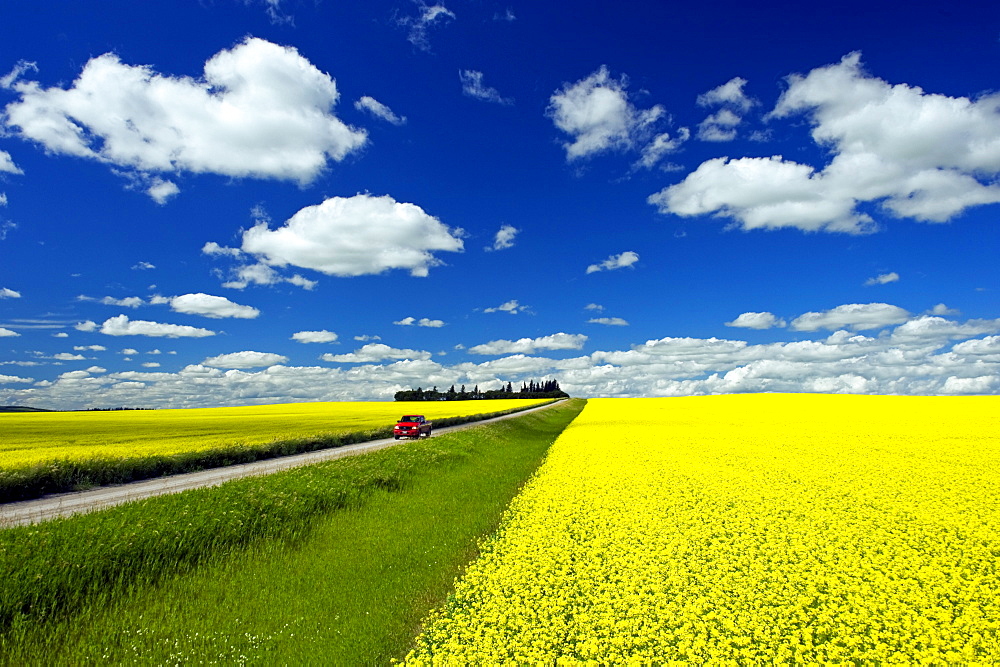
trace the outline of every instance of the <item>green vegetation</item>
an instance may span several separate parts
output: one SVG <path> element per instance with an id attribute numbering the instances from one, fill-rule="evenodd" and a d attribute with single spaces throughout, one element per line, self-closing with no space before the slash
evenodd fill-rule
<path id="1" fill-rule="evenodd" d="M 97 413 L 61 413 L 5 415 L 0 423 L 6 440 L 0 454 L 0 503 L 31 499 L 45 495 L 279 457 L 392 436 L 392 424 L 401 408 L 397 403 L 317 403 L 200 410 L 117 411 Z M 475 421 L 534 407 L 546 401 L 493 401 L 460 408 L 437 405 L 421 408 L 438 428 Z M 474 410 L 495 410 L 478 414 L 455 414 Z M 288 437 L 297 433 L 305 437 Z"/>
<path id="2" fill-rule="evenodd" d="M 445 599 L 455 578 L 475 555 L 478 541 L 495 531 L 504 508 L 541 461 L 552 442 L 582 408 L 585 401 L 573 400 L 543 411 L 465 431 L 407 443 L 369 454 L 137 503 L 33 526 L 0 530 L 0 664 L 171 663 L 193 659 L 230 663 L 380 664 L 405 655 L 422 616 Z"/>
<path id="3" fill-rule="evenodd" d="M 396 392 L 394 396 L 395 401 L 405 402 L 428 401 L 456 401 L 479 400 L 514 399 L 549 399 L 568 398 L 569 394 L 561 390 L 557 380 L 549 380 L 542 382 L 531 381 L 522 383 L 521 389 L 516 392 L 510 382 L 496 390 L 480 391 L 477 385 L 469 392 L 463 384 L 458 391 L 453 384 L 447 391 L 438 391 L 436 386 L 431 389 L 425 390 L 419 387 L 415 390 L 401 390 Z"/>

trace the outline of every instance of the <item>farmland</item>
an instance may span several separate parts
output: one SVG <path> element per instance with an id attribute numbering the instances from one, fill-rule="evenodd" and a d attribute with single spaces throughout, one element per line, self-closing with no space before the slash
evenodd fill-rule
<path id="1" fill-rule="evenodd" d="M 323 448 L 391 435 L 390 424 L 407 411 L 423 413 L 441 425 L 469 420 L 472 416 L 520 409 L 546 401 L 513 399 L 452 402 L 372 402 L 304 403 L 241 407 L 174 410 L 18 413 L 0 414 L 0 431 L 5 435 L 0 445 L 0 501 L 16 500 L 100 484 L 115 483 Z"/>
<path id="2" fill-rule="evenodd" d="M 414 664 L 570 664 L 574 662 L 758 662 L 993 663 L 1000 659 L 1000 505 L 1000 400 L 996 397 L 902 397 L 790 395 L 736 395 L 663 399 L 594 399 L 558 440 L 534 479 L 511 505 L 502 528 L 459 583 L 449 602 L 432 615 L 408 660 Z"/>
<path id="3" fill-rule="evenodd" d="M 0 664 L 26 664 L 155 663 L 385 664 L 396 658 L 412 664 L 741 663 L 995 663 L 1000 661 L 1000 397 L 921 397 L 766 394 L 647 399 L 602 399 L 576 400 L 509 421 L 394 447 L 371 454 L 142 502 L 83 516 L 0 532 Z"/>
<path id="4" fill-rule="evenodd" d="M 103 664 L 174 664 L 188 661 L 223 664 L 372 664 L 405 654 L 419 619 L 446 595 L 456 575 L 475 553 L 477 541 L 495 530 L 501 513 L 565 426 L 579 413 L 584 401 L 574 400 L 509 420 L 402 444 L 367 454 L 143 501 L 36 525 L 0 530 L 0 665 Z"/>

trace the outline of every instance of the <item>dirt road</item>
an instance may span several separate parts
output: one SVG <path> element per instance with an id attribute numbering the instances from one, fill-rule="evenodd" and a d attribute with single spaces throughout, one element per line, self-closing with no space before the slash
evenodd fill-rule
<path id="1" fill-rule="evenodd" d="M 242 477 L 264 475 L 295 467 L 369 452 L 404 442 L 388 438 L 284 457 L 188 473 L 71 493 L 56 494 L 32 500 L 0 504 L 0 528 L 36 523 L 57 517 L 92 511 L 136 500 L 198 488 L 214 486 Z M 486 420 L 436 429 L 434 436 L 516 417 L 555 405 L 554 403 Z"/>

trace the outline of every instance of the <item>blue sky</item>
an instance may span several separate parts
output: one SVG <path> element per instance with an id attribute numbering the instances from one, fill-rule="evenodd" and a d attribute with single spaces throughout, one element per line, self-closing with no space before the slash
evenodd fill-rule
<path id="1" fill-rule="evenodd" d="M 730 392 L 791 391 L 903 394 L 995 394 L 1000 392 L 1000 181 L 1000 9 L 985 3 L 809 6 L 736 3 L 415 1 L 209 0 L 198 2 L 38 2 L 0 8 L 0 403 L 52 408 L 213 406 L 310 400 L 388 400 L 399 389 L 555 378 L 577 396 L 665 396 Z"/>

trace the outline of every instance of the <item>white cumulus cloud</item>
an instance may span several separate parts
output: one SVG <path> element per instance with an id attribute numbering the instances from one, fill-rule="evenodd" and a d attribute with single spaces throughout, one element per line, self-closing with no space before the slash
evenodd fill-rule
<path id="1" fill-rule="evenodd" d="M 884 303 L 870 303 L 866 304 L 846 304 L 826 311 L 816 312 L 808 312 L 794 319 L 789 326 L 796 331 L 806 331 L 848 329 L 855 331 L 874 329 L 907 322 L 911 316 L 909 312 L 899 307 Z"/>
<path id="2" fill-rule="evenodd" d="M 141 174 L 187 172 L 311 182 L 324 170 L 330 160 L 338 161 L 367 143 L 365 132 L 346 125 L 332 113 L 339 97 L 335 81 L 292 48 L 280 46 L 258 38 L 248 38 L 231 49 L 218 52 L 206 62 L 202 79 L 161 74 L 146 66 L 125 64 L 111 52 L 89 60 L 70 88 L 45 88 L 36 81 L 14 79 L 9 85 L 21 98 L 5 107 L 5 125 L 17 135 L 40 144 L 51 153 L 91 159 Z M 150 179 L 147 192 L 160 203 L 177 192 L 176 184 L 160 179 Z"/>
<path id="3" fill-rule="evenodd" d="M 633 148 L 637 143 L 646 144 L 644 140 L 655 122 L 665 116 L 666 112 L 660 104 L 645 110 L 637 109 L 629 100 L 626 77 L 614 79 L 605 65 L 587 77 L 574 83 L 567 83 L 550 97 L 547 113 L 559 130 L 571 136 L 572 141 L 563 144 L 569 162 L 611 150 L 625 150 Z"/>
<path id="4" fill-rule="evenodd" d="M 485 355 L 518 354 L 531 354 L 538 350 L 556 350 L 581 349 L 588 338 L 585 334 L 569 334 L 560 332 L 555 334 L 536 338 L 523 338 L 516 341 L 506 340 L 496 340 L 468 348 L 470 354 Z"/>
<path id="5" fill-rule="evenodd" d="M 273 271 L 272 267 L 296 266 L 335 276 L 353 276 L 379 274 L 392 269 L 406 269 L 414 276 L 427 276 L 430 267 L 443 263 L 432 253 L 441 251 L 458 252 L 463 251 L 462 230 L 449 228 L 415 204 L 398 202 L 389 196 L 359 194 L 352 197 L 332 197 L 320 204 L 302 208 L 281 227 L 272 230 L 266 221 L 260 221 L 243 233 L 242 251 L 258 258 L 261 271 Z M 204 252 L 218 255 L 226 253 L 221 246 L 205 244 Z M 278 280 L 264 275 L 257 281 L 267 285 Z"/>
<path id="6" fill-rule="evenodd" d="M 513 247 L 515 237 L 521 231 L 517 228 L 508 224 L 503 224 L 495 235 L 493 245 L 485 248 L 488 251 L 494 251 L 506 249 Z"/>
<path id="7" fill-rule="evenodd" d="M 290 339 L 303 343 L 327 343 L 337 341 L 338 337 L 336 333 L 324 330 L 318 331 L 302 331 L 294 333 Z"/>
<path id="8" fill-rule="evenodd" d="M 21 335 L 13 330 L 11 330 L 0 326 L 0 337 L 17 337 Z"/>
<path id="9" fill-rule="evenodd" d="M 116 336 L 135 335 L 153 337 L 167 337 L 171 338 L 186 337 L 201 337 L 212 336 L 216 333 L 206 329 L 183 325 L 179 325 L 140 320 L 130 320 L 125 314 L 107 319 L 100 328 L 101 334 Z M 87 329 L 80 330 L 91 330 L 88 325 Z"/>
<path id="10" fill-rule="evenodd" d="M 746 312 L 739 315 L 735 320 L 728 322 L 724 322 L 725 326 L 734 327 L 756 329 L 766 329 L 778 327 L 784 327 L 786 324 L 785 320 L 777 317 L 772 313 L 768 312 Z"/>
<path id="11" fill-rule="evenodd" d="M 590 323 L 611 326 L 629 326 L 629 323 L 625 319 L 617 317 L 604 317 L 600 318 L 593 318 L 587 321 Z"/>
<path id="12" fill-rule="evenodd" d="M 20 292 L 5 287 L 0 289 L 0 299 L 16 298 L 20 298 L 21 296 Z"/>
<path id="13" fill-rule="evenodd" d="M 260 311 L 256 308 L 235 303 L 224 297 L 211 295 L 203 293 L 192 293 L 173 297 L 161 297 L 153 302 L 163 302 L 168 303 L 173 311 L 188 314 L 194 314 L 216 319 L 225 318 L 254 319 L 260 315 Z"/>
<path id="14" fill-rule="evenodd" d="M 716 158 L 703 163 L 682 181 L 648 197 L 661 212 L 684 216 L 714 215 L 731 218 L 745 229 L 790 227 L 808 231 L 866 233 L 877 227 L 869 214 L 859 209 L 859 204 L 875 202 L 890 216 L 929 222 L 945 222 L 972 206 L 1000 202 L 1000 95 L 993 94 L 974 99 L 929 93 L 914 85 L 889 83 L 863 71 L 859 53 L 851 53 L 836 64 L 815 69 L 806 75 L 793 75 L 770 117 L 776 119 L 804 116 L 812 123 L 812 139 L 834 156 L 822 169 L 788 160 L 779 155 L 768 158 Z"/>
<path id="15" fill-rule="evenodd" d="M 208 358 L 203 361 L 201 365 L 216 368 L 223 368 L 242 369 L 272 366 L 278 364 L 285 364 L 289 358 L 279 354 L 250 351 L 241 351 Z"/>
<path id="16" fill-rule="evenodd" d="M 15 174 L 23 174 L 22 170 L 16 166 L 10 154 L 0 149 L 0 172 Z"/>

